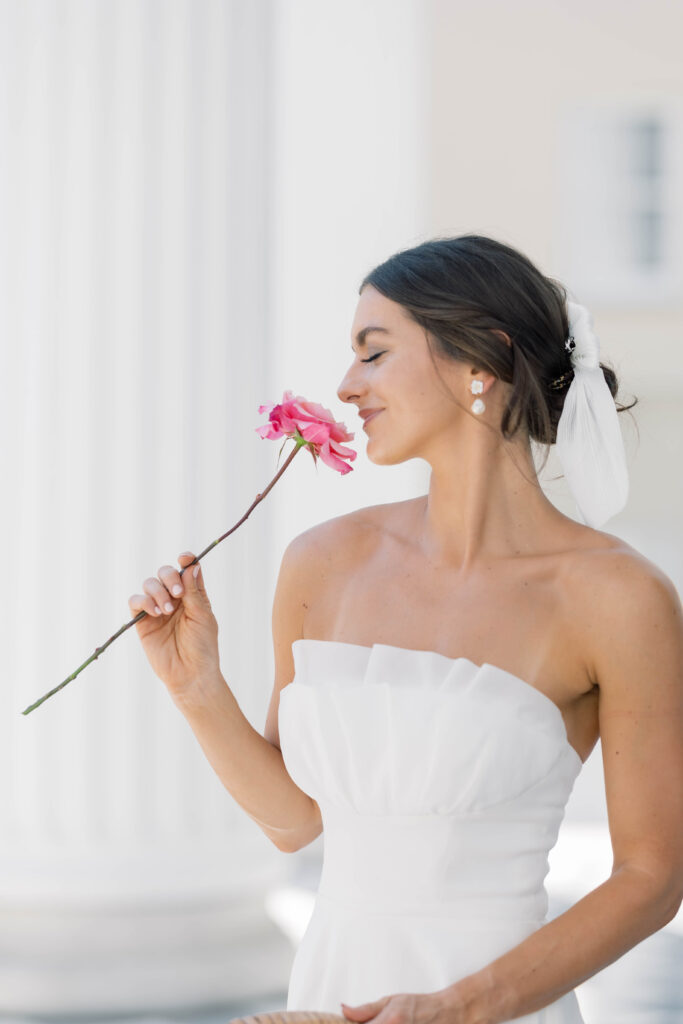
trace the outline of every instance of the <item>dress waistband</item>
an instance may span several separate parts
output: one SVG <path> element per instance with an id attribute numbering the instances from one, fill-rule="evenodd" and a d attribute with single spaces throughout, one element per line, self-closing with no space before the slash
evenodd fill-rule
<path id="1" fill-rule="evenodd" d="M 433 915 L 480 922 L 523 921 L 541 923 L 547 914 L 548 898 L 543 882 L 548 869 L 546 836 L 542 825 L 506 823 L 484 819 L 451 817 L 443 814 L 405 815 L 362 815 L 327 805 L 322 807 L 324 856 L 318 894 L 341 913 L 362 910 L 364 914 Z"/>

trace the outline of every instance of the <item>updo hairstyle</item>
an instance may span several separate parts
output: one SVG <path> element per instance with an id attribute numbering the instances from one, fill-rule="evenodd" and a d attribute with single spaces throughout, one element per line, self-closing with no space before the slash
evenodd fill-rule
<path id="1" fill-rule="evenodd" d="M 567 293 L 561 282 L 543 275 L 530 259 L 511 246 L 486 236 L 468 233 L 460 236 L 436 238 L 396 253 L 365 276 L 358 292 L 368 283 L 389 299 L 399 303 L 410 317 L 425 329 L 431 353 L 432 338 L 441 357 L 467 362 L 511 385 L 499 428 L 506 441 L 517 439 L 521 434 L 545 447 L 557 442 L 557 426 L 574 372 L 565 343 L 569 335 Z M 612 397 L 618 393 L 618 380 L 612 366 L 600 363 Z M 636 398 L 630 405 L 616 405 L 619 413 L 630 409 L 638 402 Z M 511 347 L 494 330 L 505 332 L 511 340 Z"/>

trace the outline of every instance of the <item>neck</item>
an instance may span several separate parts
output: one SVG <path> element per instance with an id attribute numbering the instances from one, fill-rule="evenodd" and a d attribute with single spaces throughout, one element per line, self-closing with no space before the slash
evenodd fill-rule
<path id="1" fill-rule="evenodd" d="M 429 492 L 425 497 L 420 524 L 420 542 L 426 556 L 435 564 L 465 572 L 498 559 L 523 556 L 539 550 L 548 531 L 565 518 L 546 497 L 538 481 L 530 446 L 480 437 L 478 443 L 466 446 L 446 459 L 432 462 Z"/>

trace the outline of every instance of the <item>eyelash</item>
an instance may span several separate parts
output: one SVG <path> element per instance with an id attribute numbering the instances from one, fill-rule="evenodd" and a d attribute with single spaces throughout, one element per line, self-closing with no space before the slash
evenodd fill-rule
<path id="1" fill-rule="evenodd" d="M 376 359 L 385 353 L 381 352 L 367 359 L 361 360 L 361 362 L 366 363 L 368 363 Z"/>

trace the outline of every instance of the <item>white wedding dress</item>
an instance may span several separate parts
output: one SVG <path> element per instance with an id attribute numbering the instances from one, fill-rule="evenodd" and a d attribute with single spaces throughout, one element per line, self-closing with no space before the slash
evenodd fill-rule
<path id="1" fill-rule="evenodd" d="M 544 879 L 568 798 L 583 763 L 568 739 L 560 708 L 539 690 L 502 668 L 431 652 L 375 643 L 372 647 L 337 641 L 298 639 L 292 645 L 296 676 L 280 693 L 279 730 L 282 756 L 293 781 L 319 803 L 323 822 L 323 866 L 313 914 L 293 959 L 286 1010 L 322 1010 L 342 1015 L 341 1001 L 353 1006 L 395 993 L 423 993 L 439 990 L 480 969 L 522 941 L 548 920 Z M 541 1010 L 516 1018 L 515 1024 L 585 1024 L 573 989 Z"/>

